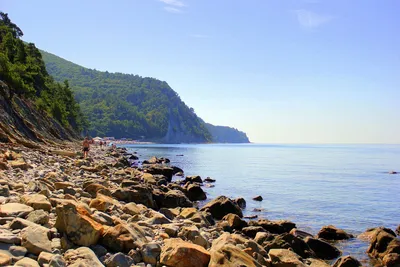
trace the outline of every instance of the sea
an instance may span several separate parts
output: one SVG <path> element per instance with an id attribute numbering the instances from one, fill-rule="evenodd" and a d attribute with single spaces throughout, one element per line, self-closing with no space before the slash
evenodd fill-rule
<path id="1" fill-rule="evenodd" d="M 244 213 L 247 216 L 253 215 L 270 220 L 289 220 L 295 223 L 298 229 L 315 234 L 325 225 L 332 225 L 357 235 L 372 227 L 384 226 L 394 230 L 400 223 L 399 205 L 400 201 L 400 174 L 389 174 L 390 171 L 400 171 L 400 145 L 300 145 L 256 144 L 146 144 L 138 145 L 124 145 L 131 152 L 137 152 L 141 160 L 148 159 L 153 156 L 170 158 L 172 165 L 182 168 L 186 175 L 199 175 L 203 178 L 210 177 L 216 180 L 215 187 L 203 189 L 207 192 L 208 201 L 218 196 L 223 195 L 233 198 L 242 197 L 248 202 Z M 335 244 L 343 251 L 343 255 L 353 255 L 365 265 L 371 265 L 365 252 L 368 246 L 366 242 L 356 238 L 349 241 L 342 241 Z M 260 194 L 263 198 L 262 203 L 251 199 Z"/>

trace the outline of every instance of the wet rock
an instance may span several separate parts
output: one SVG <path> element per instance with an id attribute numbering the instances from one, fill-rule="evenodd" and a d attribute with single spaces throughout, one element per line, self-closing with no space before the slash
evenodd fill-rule
<path id="1" fill-rule="evenodd" d="M 334 267 L 359 267 L 363 265 L 356 259 L 350 256 L 343 256 L 341 257 L 335 261 L 335 263 L 331 266 Z M 385 266 L 387 266 L 386 264 Z"/>
<path id="2" fill-rule="evenodd" d="M 74 267 L 86 266 L 95 267 L 104 267 L 104 265 L 98 259 L 93 251 L 87 247 L 81 247 L 74 250 L 69 250 L 64 254 L 64 258 L 67 266 Z"/>
<path id="3" fill-rule="evenodd" d="M 293 228 L 290 232 L 290 234 L 299 238 L 302 238 L 303 239 L 307 237 L 313 237 L 313 235 L 304 231 L 299 230 L 295 228 Z"/>
<path id="4" fill-rule="evenodd" d="M 68 237 L 74 244 L 84 246 L 88 246 L 93 245 L 97 243 L 104 230 L 103 226 L 91 218 L 89 211 L 82 206 L 76 203 L 66 203 L 56 207 L 57 218 L 55 226 L 59 232 L 65 233 Z"/>
<path id="5" fill-rule="evenodd" d="M 383 260 L 385 256 L 392 253 L 400 254 L 400 240 L 396 238 L 395 234 L 392 230 L 385 228 L 377 228 L 372 231 L 372 236 L 370 245 L 367 250 L 368 255 L 375 258 Z M 389 258 L 393 258 L 392 256 Z"/>
<path id="6" fill-rule="evenodd" d="M 335 247 L 328 243 L 319 239 L 315 239 L 310 237 L 308 237 L 304 240 L 307 245 L 308 245 L 318 258 L 326 260 L 330 260 L 340 256 L 341 252 Z"/>
<path id="7" fill-rule="evenodd" d="M 240 197 L 241 198 L 237 198 L 233 200 L 241 209 L 245 209 L 246 207 L 246 203 L 245 199 Z"/>
<path id="8" fill-rule="evenodd" d="M 203 181 L 200 176 L 196 175 L 197 176 L 187 176 L 185 179 L 185 183 L 197 183 L 202 184 L 203 182 Z"/>
<path id="9" fill-rule="evenodd" d="M 133 259 L 131 257 L 120 252 L 113 255 L 105 261 L 105 266 L 108 267 L 129 267 L 133 265 L 134 263 Z"/>
<path id="10" fill-rule="evenodd" d="M 27 205 L 18 203 L 9 203 L 1 205 L 0 206 L 0 217 L 27 217 L 25 216 L 34 210 L 32 207 L 31 207 Z"/>
<path id="11" fill-rule="evenodd" d="M 259 226 L 247 226 L 249 227 L 245 227 L 242 229 L 242 233 L 247 236 L 253 238 L 255 237 L 258 232 L 265 232 L 265 229 L 263 227 Z"/>
<path id="12" fill-rule="evenodd" d="M 206 211 L 211 213 L 213 217 L 219 220 L 223 218 L 226 214 L 232 213 L 238 215 L 241 219 L 243 216 L 242 211 L 238 205 L 230 199 L 224 196 L 220 196 L 215 199 L 211 201 L 201 208 L 201 211 Z"/>
<path id="13" fill-rule="evenodd" d="M 240 218 L 238 215 L 230 213 L 230 214 L 225 215 L 222 219 L 224 221 L 228 222 L 229 227 L 230 227 L 233 229 L 240 230 L 243 228 L 248 226 L 247 222 Z"/>
<path id="14" fill-rule="evenodd" d="M 291 234 L 285 233 L 274 237 L 276 238 L 273 239 L 273 240 L 265 242 L 264 246 L 266 250 L 278 248 L 285 249 L 290 249 L 303 258 L 315 257 L 316 255 L 315 254 L 304 240 L 300 238 L 294 236 Z M 266 237 L 269 238 L 271 237 Z"/>
<path id="15" fill-rule="evenodd" d="M 284 220 L 274 221 L 267 220 L 263 219 L 261 219 L 257 221 L 250 221 L 249 225 L 254 226 L 260 226 L 264 228 L 268 232 L 276 234 L 289 233 L 292 229 L 296 227 L 296 225 L 292 222 Z"/>
<path id="16" fill-rule="evenodd" d="M 319 232 L 318 231 L 317 238 L 322 238 L 326 240 L 342 240 L 347 239 L 355 237 L 354 236 L 345 232 L 344 230 L 336 228 L 335 226 L 329 225 L 328 226 L 324 226 Z"/>
<path id="17" fill-rule="evenodd" d="M 400 225 L 398 225 L 398 227 L 396 229 L 396 234 L 400 236 Z"/>
<path id="18" fill-rule="evenodd" d="M 152 165 L 144 166 L 144 169 L 147 173 L 154 174 L 152 175 L 157 174 L 164 175 L 167 179 L 168 183 L 172 181 L 172 177 L 174 173 L 174 169 L 170 167 L 154 164 L 156 165 Z"/>
<path id="19" fill-rule="evenodd" d="M 32 267 L 40 267 L 39 263 L 36 261 L 30 258 L 26 257 L 22 259 L 17 261 L 14 265 L 15 266 Z"/>
<path id="20" fill-rule="evenodd" d="M 210 253 L 202 247 L 179 239 L 167 239 L 162 247 L 160 259 L 160 263 L 168 266 L 181 267 L 207 267 L 210 261 Z"/>
<path id="21" fill-rule="evenodd" d="M 259 195 L 255 197 L 254 196 L 253 200 L 258 201 L 262 201 L 263 199 L 263 197 Z"/>
<path id="22" fill-rule="evenodd" d="M 382 260 L 383 265 L 385 266 L 392 267 L 396 267 L 400 266 L 400 253 L 396 252 L 398 253 L 389 253 L 384 256 Z"/>
<path id="23" fill-rule="evenodd" d="M 35 210 L 28 214 L 28 215 L 26 219 L 27 220 L 34 223 L 42 225 L 47 224 L 49 221 L 49 215 L 46 211 L 42 210 Z"/>
<path id="24" fill-rule="evenodd" d="M 283 267 L 296 266 L 301 267 L 305 267 L 306 265 L 301 260 L 300 256 L 295 253 L 294 252 L 287 249 L 271 249 L 269 252 L 269 256 L 271 260 L 272 264 L 272 266 Z"/>
<path id="25" fill-rule="evenodd" d="M 159 260 L 161 252 L 161 247 L 159 244 L 152 242 L 154 243 L 148 243 L 143 246 L 141 250 L 141 255 L 144 262 L 148 264 L 152 264 L 155 265 Z"/>
<path id="26" fill-rule="evenodd" d="M 159 207 L 169 208 L 184 207 L 192 207 L 193 203 L 188 199 L 184 193 L 178 190 L 171 190 L 166 193 L 162 192 L 159 190 L 154 190 L 153 192 L 155 201 Z"/>
<path id="27" fill-rule="evenodd" d="M 108 228 L 104 233 L 99 243 L 112 251 L 119 252 L 128 252 L 132 249 L 141 248 L 147 241 L 144 230 L 137 224 L 132 223 L 130 224 L 119 224 L 114 227 Z"/>
<path id="28" fill-rule="evenodd" d="M 204 182 L 208 183 L 212 183 L 216 182 L 216 180 L 209 177 L 208 177 L 204 179 Z"/>
<path id="29" fill-rule="evenodd" d="M 22 246 L 26 248 L 29 252 L 33 254 L 38 255 L 42 252 L 51 252 L 51 242 L 48 237 L 48 232 L 43 231 L 41 227 L 33 227 L 32 226 L 25 228 L 21 233 L 21 242 Z"/>
<path id="30" fill-rule="evenodd" d="M 190 201 L 199 201 L 207 199 L 206 193 L 203 190 L 198 184 L 190 184 L 186 186 L 185 187 L 185 192 Z"/>

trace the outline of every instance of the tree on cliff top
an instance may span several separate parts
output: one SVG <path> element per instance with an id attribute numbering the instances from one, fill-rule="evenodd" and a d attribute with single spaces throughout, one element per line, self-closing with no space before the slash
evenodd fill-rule
<path id="1" fill-rule="evenodd" d="M 10 20 L 7 13 L 0 12 L 0 79 L 8 85 L 10 91 L 1 90 L 2 95 L 12 101 L 14 95 L 34 101 L 39 109 L 56 119 L 65 127 L 71 127 L 76 130 L 82 131 L 87 124 L 84 119 L 79 106 L 76 102 L 68 82 L 61 84 L 54 81 L 52 77 L 48 74 L 40 52 L 33 43 L 26 44 L 19 38 L 23 36 L 22 30 Z"/>

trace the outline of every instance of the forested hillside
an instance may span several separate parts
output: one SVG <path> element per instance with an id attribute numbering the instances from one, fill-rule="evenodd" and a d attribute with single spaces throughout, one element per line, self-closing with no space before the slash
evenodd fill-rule
<path id="1" fill-rule="evenodd" d="M 212 138 L 204 123 L 200 120 L 191 108 L 187 107 L 177 94 L 167 83 L 156 79 L 127 74 L 103 72 L 82 67 L 47 52 L 41 51 L 49 73 L 58 81 L 68 80 L 75 93 L 76 99 L 80 103 L 82 111 L 88 118 L 90 122 L 90 128 L 89 133 L 93 136 L 113 136 L 117 138 L 124 137 L 174 143 L 187 142 L 211 142 Z"/>
<path id="2" fill-rule="evenodd" d="M 1 104 L 0 109 L 0 136 L 2 141 L 12 141 L 12 139 L 20 139 L 26 137 L 32 140 L 44 140 L 48 132 L 52 137 L 61 139 L 73 136 L 82 131 L 85 126 L 85 121 L 81 113 L 79 105 L 76 101 L 68 83 L 69 82 L 57 83 L 53 79 L 47 72 L 40 52 L 33 43 L 26 44 L 20 39 L 23 35 L 22 30 L 15 24 L 10 19 L 6 13 L 0 12 L 0 100 Z"/>
<path id="3" fill-rule="evenodd" d="M 220 143 L 248 143 L 250 142 L 246 134 L 247 133 L 245 133 L 234 128 L 229 127 L 225 126 L 217 126 L 207 123 L 206 122 L 206 126 L 213 138 L 213 142 Z"/>

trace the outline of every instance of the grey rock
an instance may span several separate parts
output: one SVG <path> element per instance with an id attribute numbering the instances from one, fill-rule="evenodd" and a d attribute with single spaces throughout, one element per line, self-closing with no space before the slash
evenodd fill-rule
<path id="1" fill-rule="evenodd" d="M 158 262 L 161 252 L 161 246 L 157 243 L 147 243 L 149 244 L 145 244 L 142 248 L 141 253 L 142 258 L 145 263 L 154 264 L 155 264 Z"/>
<path id="2" fill-rule="evenodd" d="M 107 254 L 107 249 L 100 245 L 94 245 L 90 247 L 97 256 L 98 258 L 102 257 Z"/>
<path id="3" fill-rule="evenodd" d="M 0 230 L 0 242 L 10 244 L 19 244 L 21 243 L 21 239 L 15 234 L 9 231 L 5 230 Z"/>
<path id="4" fill-rule="evenodd" d="M 43 210 L 35 210 L 28 214 L 27 218 L 25 219 L 27 220 L 34 223 L 42 225 L 47 224 L 49 221 L 49 213 Z"/>
<path id="5" fill-rule="evenodd" d="M 48 238 L 48 233 L 44 231 L 39 227 L 35 227 L 29 226 L 21 232 L 22 246 L 26 248 L 29 252 L 38 255 L 43 251 L 47 252 L 51 252 L 51 242 Z"/>
<path id="6" fill-rule="evenodd" d="M 131 257 L 120 252 L 118 253 L 117 253 L 108 258 L 105 262 L 106 267 L 130 267 L 130 266 L 135 263 Z"/>
<path id="7" fill-rule="evenodd" d="M 11 246 L 9 249 L 9 251 L 14 257 L 18 259 L 22 259 L 27 253 L 27 249 L 25 247 L 19 246 Z"/>
<path id="8" fill-rule="evenodd" d="M 49 263 L 48 267 L 66 267 L 67 265 L 64 259 L 61 255 L 54 255 Z"/>
<path id="9" fill-rule="evenodd" d="M 1 186 L 0 187 L 0 196 L 9 197 L 10 195 L 10 193 L 8 185 L 3 185 Z"/>

